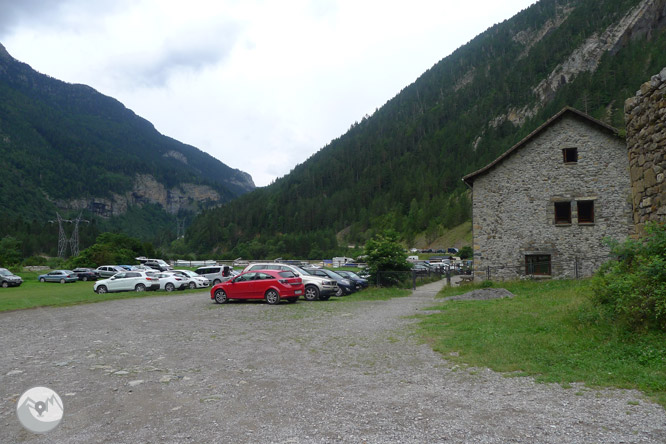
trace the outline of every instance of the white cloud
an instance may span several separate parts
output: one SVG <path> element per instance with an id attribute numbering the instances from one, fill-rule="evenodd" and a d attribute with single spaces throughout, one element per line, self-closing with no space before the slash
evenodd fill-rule
<path id="1" fill-rule="evenodd" d="M 250 173 L 258 185 L 264 185 L 282 175 L 348 129 L 351 124 L 382 105 L 438 61 L 494 23 L 507 19 L 530 4 L 531 0 L 446 2 L 427 0 L 398 1 L 346 0 L 287 0 L 280 2 L 257 0 L 193 0 L 187 1 L 142 0 L 132 1 L 42 0 L 0 1 L 0 39 L 12 55 L 42 72 L 69 82 L 84 83 L 114 97 L 153 123 L 160 132 L 205 150 L 227 164 Z"/>

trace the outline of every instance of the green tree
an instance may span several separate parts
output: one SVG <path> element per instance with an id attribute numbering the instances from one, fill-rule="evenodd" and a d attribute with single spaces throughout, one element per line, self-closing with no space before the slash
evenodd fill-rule
<path id="1" fill-rule="evenodd" d="M 458 255 L 462 260 L 468 259 L 473 257 L 473 250 L 471 246 L 463 246 L 459 251 Z"/>
<path id="2" fill-rule="evenodd" d="M 398 234 L 394 231 L 388 230 L 376 235 L 366 243 L 365 252 L 368 269 L 372 280 L 384 286 L 391 286 L 398 285 L 409 278 L 409 271 L 411 268 L 407 260 L 407 256 L 402 245 L 400 244 Z"/>
<path id="3" fill-rule="evenodd" d="M 5 267 L 15 265 L 21 262 L 22 256 L 21 250 L 22 252 L 21 242 L 15 238 L 11 236 L 4 236 L 0 241 L 0 264 Z"/>

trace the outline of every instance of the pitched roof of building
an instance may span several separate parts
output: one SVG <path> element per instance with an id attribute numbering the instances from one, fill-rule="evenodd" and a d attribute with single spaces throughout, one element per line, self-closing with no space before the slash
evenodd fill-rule
<path id="1" fill-rule="evenodd" d="M 484 167 L 461 178 L 468 186 L 472 187 L 475 179 L 479 176 L 486 173 L 513 153 L 525 145 L 544 131 L 553 124 L 564 116 L 569 114 L 575 117 L 581 118 L 589 122 L 602 128 L 603 130 L 608 131 L 617 136 L 619 132 L 617 129 L 574 108 L 567 106 L 549 119 L 520 141 L 505 152 L 492 162 Z"/>

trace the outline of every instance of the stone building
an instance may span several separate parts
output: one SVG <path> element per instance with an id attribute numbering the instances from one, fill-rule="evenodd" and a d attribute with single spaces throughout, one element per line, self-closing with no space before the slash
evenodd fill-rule
<path id="1" fill-rule="evenodd" d="M 634 211 L 633 216 L 638 234 L 642 234 L 646 222 L 655 221 L 666 221 L 666 67 L 659 74 L 652 77 L 650 81 L 643 84 L 635 97 L 629 98 L 625 103 L 625 116 L 632 188 L 632 194 Z"/>
<path id="2" fill-rule="evenodd" d="M 474 279 L 515 279 L 527 276 L 561 278 L 569 278 L 591 275 L 609 256 L 609 249 L 602 240 L 607 237 L 622 240 L 633 233 L 629 165 L 625 142 L 619 137 L 616 129 L 572 108 L 565 108 L 487 166 L 464 177 L 464 181 L 473 191 Z"/>

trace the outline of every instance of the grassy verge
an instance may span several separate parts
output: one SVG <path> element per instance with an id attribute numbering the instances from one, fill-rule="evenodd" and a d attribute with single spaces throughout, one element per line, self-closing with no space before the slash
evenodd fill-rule
<path id="1" fill-rule="evenodd" d="M 515 282 L 500 285 L 516 295 L 516 298 L 485 301 L 447 301 L 435 307 L 442 312 L 424 317 L 420 325 L 420 330 L 425 340 L 448 359 L 473 366 L 487 367 L 497 371 L 523 375 L 534 375 L 538 381 L 559 383 L 566 387 L 573 382 L 582 382 L 591 387 L 637 388 L 662 405 L 666 407 L 666 334 L 660 333 L 632 334 L 614 327 L 589 301 L 591 289 L 589 281 L 548 281 L 544 282 Z M 439 296 L 444 297 L 462 293 L 479 287 L 445 288 Z"/>
<path id="2" fill-rule="evenodd" d="M 333 297 L 328 301 L 340 301 L 344 302 L 355 301 L 371 301 L 388 300 L 393 298 L 409 296 L 411 294 L 411 290 L 396 288 L 369 287 L 368 288 L 350 295 L 337 298 L 338 297 Z"/>
<path id="3" fill-rule="evenodd" d="M 0 312 L 4 311 L 39 307 L 56 306 L 64 306 L 118 299 L 122 299 L 173 294 L 182 294 L 182 292 L 168 293 L 163 291 L 153 292 L 131 292 L 109 293 L 100 296 L 93 291 L 93 282 L 84 282 L 80 281 L 65 284 L 55 283 L 42 283 L 36 280 L 39 273 L 19 273 L 24 280 L 22 285 L 18 287 L 0 288 Z M 197 290 L 187 290 L 188 293 L 194 291 L 201 292 L 208 291 L 208 289 L 199 289 Z"/>

